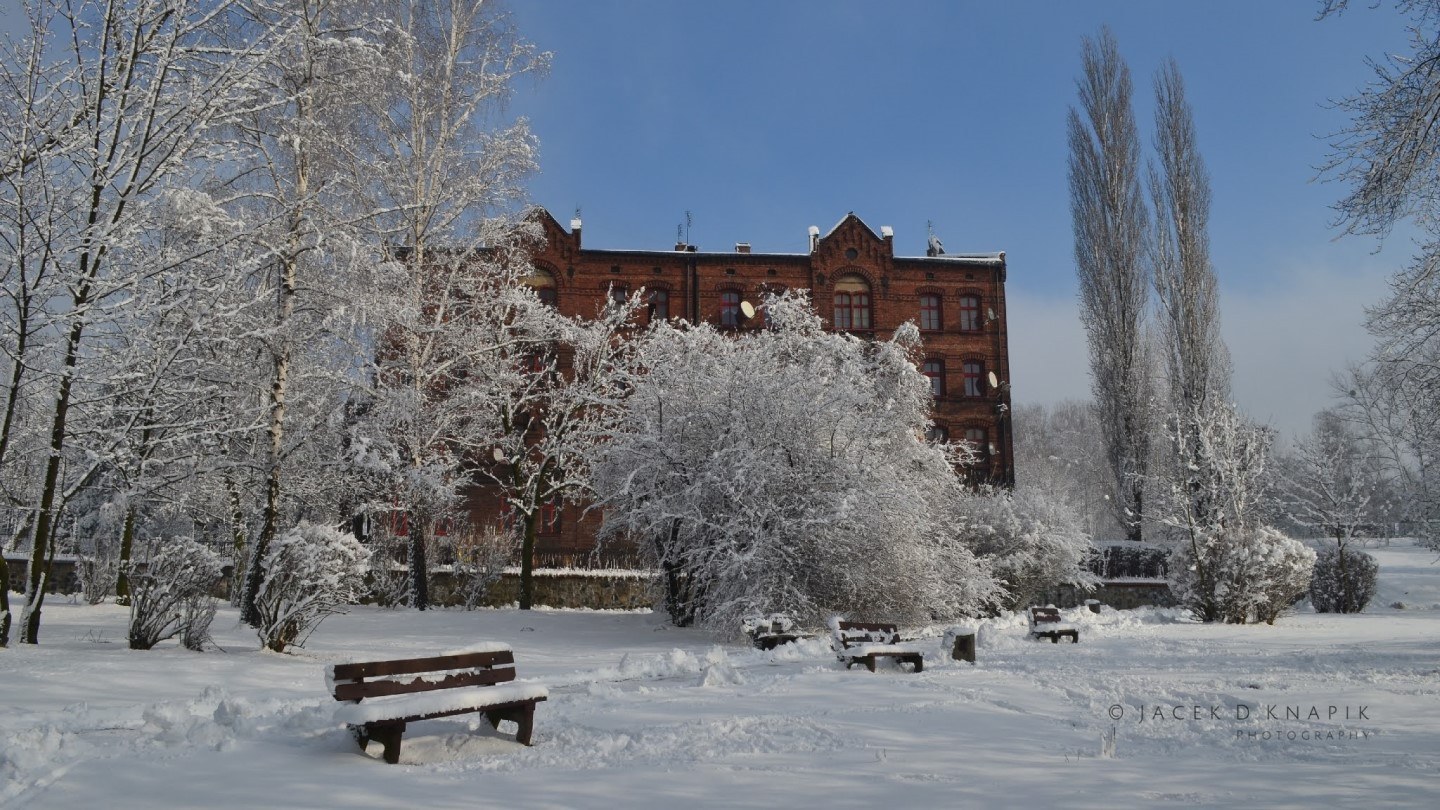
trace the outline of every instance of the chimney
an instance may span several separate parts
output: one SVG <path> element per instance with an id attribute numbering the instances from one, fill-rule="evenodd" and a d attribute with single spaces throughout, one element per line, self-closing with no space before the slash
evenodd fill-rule
<path id="1" fill-rule="evenodd" d="M 689 245 L 682 241 L 678 241 L 675 243 L 674 250 L 676 252 L 685 252 L 691 249 Z"/>
<path id="2" fill-rule="evenodd" d="M 576 246 L 578 248 L 580 244 L 582 225 L 582 220 L 577 216 L 570 221 L 571 233 Z"/>
<path id="3" fill-rule="evenodd" d="M 751 254 L 751 247 L 750 243 L 742 242 L 735 243 L 735 252 L 741 254 Z"/>
<path id="4" fill-rule="evenodd" d="M 820 236 L 820 231 L 818 227 L 813 225 L 808 228 L 809 240 L 809 250 L 813 253 L 817 247 Z"/>

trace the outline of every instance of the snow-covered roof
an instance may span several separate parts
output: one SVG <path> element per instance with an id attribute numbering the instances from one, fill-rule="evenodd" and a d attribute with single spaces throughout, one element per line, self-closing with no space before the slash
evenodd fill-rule
<path id="1" fill-rule="evenodd" d="M 967 253 L 950 253 L 933 256 L 917 257 L 904 257 L 908 258 L 916 258 L 951 261 L 958 261 L 968 263 L 988 263 L 995 264 L 1004 263 L 1006 254 L 1003 250 L 995 252 Z"/>

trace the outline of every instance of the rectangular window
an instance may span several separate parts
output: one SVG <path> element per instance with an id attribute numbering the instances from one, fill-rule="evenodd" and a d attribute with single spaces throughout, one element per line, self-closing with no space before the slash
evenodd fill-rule
<path id="1" fill-rule="evenodd" d="M 972 446 L 979 459 L 982 463 L 988 462 L 990 454 L 987 430 L 982 428 L 968 428 L 965 432 L 965 441 Z"/>
<path id="2" fill-rule="evenodd" d="M 620 284 L 613 284 L 610 288 L 609 298 L 611 307 L 618 307 L 622 306 L 627 302 L 629 295 L 629 290 L 628 285 Z"/>
<path id="3" fill-rule="evenodd" d="M 653 322 L 657 320 L 666 320 L 670 317 L 669 308 L 669 291 L 661 289 L 650 289 L 647 294 L 647 305 L 649 320 Z"/>
<path id="4" fill-rule="evenodd" d="M 944 365 L 942 360 L 926 360 L 922 366 L 922 373 L 929 378 L 931 395 L 936 398 L 942 398 L 945 394 Z"/>
<path id="5" fill-rule="evenodd" d="M 932 294 L 920 295 L 920 329 L 927 331 L 938 331 L 942 329 L 941 305 L 940 296 Z"/>
<path id="6" fill-rule="evenodd" d="M 736 291 L 725 291 L 721 293 L 720 306 L 720 327 L 732 329 L 738 327 L 740 311 L 740 294 Z"/>
<path id="7" fill-rule="evenodd" d="M 960 297 L 960 331 L 971 332 L 981 331 L 982 325 L 980 314 L 980 300 L 978 296 L 969 295 Z"/>
<path id="8" fill-rule="evenodd" d="M 984 367 L 980 361 L 965 361 L 963 365 L 964 389 L 964 396 L 969 397 L 979 397 L 984 396 Z"/>

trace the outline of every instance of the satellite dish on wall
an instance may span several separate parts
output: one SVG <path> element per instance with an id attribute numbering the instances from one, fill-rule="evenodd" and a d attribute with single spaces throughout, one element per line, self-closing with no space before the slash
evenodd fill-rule
<path id="1" fill-rule="evenodd" d="M 998 378 L 994 371 L 990 371 L 987 375 L 988 381 L 991 388 L 999 388 L 999 383 Z"/>
<path id="2" fill-rule="evenodd" d="M 749 301 L 742 301 L 740 304 L 740 310 L 742 314 L 746 319 L 752 319 L 755 315 L 755 308 Z"/>

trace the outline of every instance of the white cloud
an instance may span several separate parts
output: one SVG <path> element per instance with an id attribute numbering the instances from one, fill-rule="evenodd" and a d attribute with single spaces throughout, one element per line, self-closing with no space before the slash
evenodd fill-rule
<path id="1" fill-rule="evenodd" d="M 1386 292 L 1384 273 L 1371 269 L 1349 272 L 1313 268 L 1285 270 L 1270 276 L 1279 282 L 1256 291 L 1229 292 L 1222 287 L 1222 333 L 1231 353 L 1234 372 L 1232 390 L 1238 405 L 1255 419 L 1270 423 L 1287 435 L 1308 430 L 1312 413 L 1333 403 L 1330 382 L 1333 373 L 1363 359 L 1373 343 L 1363 326 L 1364 307 L 1378 301 Z M 1052 403 L 1064 399 L 1087 399 L 1090 395 L 1087 349 L 1074 298 L 1048 297 L 1013 288 L 1008 293 L 1010 354 L 1014 398 L 1017 403 Z"/>

